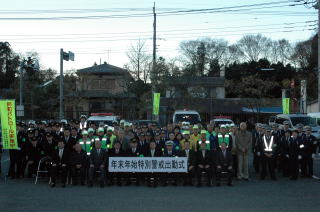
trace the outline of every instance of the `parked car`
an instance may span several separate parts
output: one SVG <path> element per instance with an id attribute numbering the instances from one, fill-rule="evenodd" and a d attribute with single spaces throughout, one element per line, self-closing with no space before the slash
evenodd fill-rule
<path id="1" fill-rule="evenodd" d="M 220 125 L 233 124 L 235 123 L 230 119 L 222 118 L 215 118 L 217 119 L 213 119 L 210 121 L 210 125 L 211 124 L 215 127 L 219 127 Z"/>
<path id="2" fill-rule="evenodd" d="M 279 124 L 279 126 L 283 126 L 283 122 L 286 121 L 290 122 L 289 123 L 289 128 L 291 129 L 295 129 L 298 124 L 302 124 L 304 126 L 308 126 L 312 127 L 312 134 L 318 139 L 320 139 L 320 126 L 317 125 L 314 119 L 307 115 L 303 114 L 279 114 L 275 116 L 275 123 Z"/>
<path id="3" fill-rule="evenodd" d="M 176 110 L 173 115 L 173 123 L 175 124 L 185 122 L 189 122 L 191 125 L 201 123 L 201 120 L 200 115 L 197 111 L 189 110 Z"/>
<path id="4" fill-rule="evenodd" d="M 98 126 L 103 126 L 107 125 L 109 126 L 113 126 L 114 123 L 118 123 L 118 117 L 113 115 L 112 113 L 92 113 L 91 116 L 85 121 L 89 124 L 87 126 L 91 124 L 91 123 L 95 123 L 97 127 Z"/>

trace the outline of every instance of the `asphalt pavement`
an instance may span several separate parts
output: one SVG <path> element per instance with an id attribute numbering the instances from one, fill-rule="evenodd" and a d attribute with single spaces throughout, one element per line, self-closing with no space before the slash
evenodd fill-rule
<path id="1" fill-rule="evenodd" d="M 175 187 L 171 186 L 165 187 L 150 188 L 143 186 L 137 187 L 133 185 L 120 187 L 115 186 L 102 188 L 97 186 L 90 188 L 83 186 L 73 186 L 69 185 L 65 188 L 58 187 L 54 188 L 49 187 L 46 180 L 41 180 L 36 186 L 31 179 L 25 179 L 13 180 L 9 179 L 5 182 L 3 178 L 0 181 L 0 212 L 17 212 L 21 211 L 28 212 L 61 212 L 84 211 L 137 212 L 148 212 L 173 211 L 178 212 L 199 211 L 203 212 L 210 211 L 235 211 L 239 212 L 243 211 L 248 212 L 252 211 L 267 212 L 300 212 L 304 211 L 311 212 L 320 212 L 320 181 L 313 179 L 301 179 L 294 181 L 279 177 L 278 181 L 265 180 L 261 181 L 254 174 L 249 181 L 235 181 L 233 187 L 221 186 L 223 187 L 185 187 L 181 186 Z M 320 176 L 320 161 L 318 158 L 315 162 L 316 175 Z M 6 154 L 3 159 L 3 165 L 7 167 Z"/>

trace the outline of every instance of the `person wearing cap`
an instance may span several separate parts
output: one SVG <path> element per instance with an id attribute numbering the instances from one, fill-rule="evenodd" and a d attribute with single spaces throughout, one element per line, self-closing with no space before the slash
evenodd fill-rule
<path id="1" fill-rule="evenodd" d="M 108 127 L 107 130 L 107 135 L 106 133 L 107 138 L 108 142 L 107 140 L 107 146 L 108 144 L 110 145 L 106 147 L 109 149 L 113 148 L 114 143 L 117 139 L 117 137 L 114 133 L 114 128 L 112 127 Z"/>
<path id="2" fill-rule="evenodd" d="M 192 135 L 191 135 L 189 140 L 191 145 L 191 149 L 194 149 L 192 150 L 197 151 L 198 141 L 200 140 L 199 127 L 198 125 L 194 125 L 192 129 L 193 129 L 193 131 Z"/>
<path id="3" fill-rule="evenodd" d="M 78 142 L 81 146 L 83 151 L 89 156 L 92 149 L 93 144 L 90 138 L 88 138 L 88 131 L 87 131 L 83 129 L 82 132 L 82 138 L 80 138 Z"/>
<path id="4" fill-rule="evenodd" d="M 26 149 L 26 163 L 28 171 L 28 178 L 29 178 L 33 177 L 36 173 L 37 172 L 38 164 L 41 158 L 41 147 L 38 141 L 38 137 L 35 137 L 35 136 L 31 138 L 31 143 L 29 144 L 28 145 Z"/>
<path id="5" fill-rule="evenodd" d="M 180 151 L 174 148 L 174 142 L 171 140 L 167 141 L 166 141 L 165 145 L 165 149 L 163 153 L 163 157 L 178 157 Z M 163 186 L 167 186 L 170 178 L 171 179 L 173 180 L 173 185 L 175 186 L 177 185 L 178 177 L 177 173 L 163 173 Z"/>
<path id="6" fill-rule="evenodd" d="M 182 134 L 180 132 L 176 134 L 173 140 L 174 144 L 174 149 L 178 151 L 182 150 L 181 149 L 181 148 L 180 144 L 183 138 Z"/>
<path id="7" fill-rule="evenodd" d="M 130 139 L 130 144 L 129 142 L 130 147 L 126 150 L 125 156 L 128 157 L 139 157 L 144 155 L 144 153 L 143 152 L 139 152 L 138 146 L 138 142 L 136 138 L 134 138 L 134 137 Z M 131 184 L 131 180 L 132 178 L 136 179 L 136 185 L 139 186 L 140 184 L 140 173 L 135 173 L 129 172 L 131 173 L 126 173 L 126 185 L 130 185 Z"/>
<path id="8" fill-rule="evenodd" d="M 302 156 L 301 171 L 302 177 L 306 177 L 311 178 L 313 175 L 313 158 L 315 157 L 314 153 L 316 148 L 317 141 L 316 137 L 312 135 L 312 129 L 310 126 L 306 126 L 305 129 L 305 133 L 302 135 L 301 140 L 302 138 L 301 150 Z"/>
<path id="9" fill-rule="evenodd" d="M 287 130 L 289 130 L 290 126 L 289 127 L 290 122 L 288 121 L 284 121 L 283 124 L 283 128 L 280 132 L 281 136 L 285 136 L 284 135 Z"/>
<path id="10" fill-rule="evenodd" d="M 81 130 L 86 130 L 87 128 L 87 122 L 86 121 L 87 117 L 85 115 L 81 115 L 80 117 L 80 121 L 79 126 Z"/>
<path id="11" fill-rule="evenodd" d="M 196 167 L 197 179 L 198 183 L 197 186 L 200 187 L 201 185 L 201 176 L 202 172 L 205 172 L 207 177 L 207 186 L 211 186 L 211 182 L 213 169 L 214 162 L 212 154 L 209 150 L 205 149 L 207 148 L 207 144 L 204 142 L 203 141 L 200 145 L 199 149 L 196 153 Z"/>
<path id="12" fill-rule="evenodd" d="M 210 141 L 206 140 L 205 131 L 206 130 L 202 130 L 201 137 L 198 143 L 197 149 L 199 149 L 199 148 L 201 144 L 202 143 L 206 143 L 206 149 L 209 151 L 211 151 L 211 146 Z"/>
<path id="13" fill-rule="evenodd" d="M 118 140 L 116 140 L 112 149 L 110 149 L 108 153 L 108 157 L 123 157 L 125 156 L 125 152 L 122 150 L 120 141 Z M 119 186 L 122 186 L 122 180 L 123 174 L 120 172 L 114 173 L 116 172 L 110 172 L 109 175 L 109 185 L 113 185 L 113 179 L 116 178 L 118 187 Z"/>
<path id="14" fill-rule="evenodd" d="M 88 128 L 88 137 L 90 140 L 94 139 L 95 135 L 94 134 L 95 132 L 93 128 Z"/>
<path id="15" fill-rule="evenodd" d="M 183 185 L 188 185 L 192 186 L 193 184 L 193 177 L 195 176 L 195 172 L 196 166 L 195 168 L 196 157 L 195 152 L 190 148 L 190 144 L 189 140 L 185 140 L 184 143 L 184 147 L 182 151 L 181 149 L 179 156 L 182 157 L 187 157 L 188 165 L 188 172 L 186 173 L 182 173 Z"/>
<path id="16" fill-rule="evenodd" d="M 208 124 L 207 127 L 206 136 L 206 140 L 210 141 L 210 149 L 214 151 L 216 150 L 216 143 L 217 145 L 216 136 L 217 134 L 215 132 L 212 124 Z"/>
<path id="17" fill-rule="evenodd" d="M 289 157 L 287 152 L 290 144 L 291 138 L 291 132 L 290 130 L 286 130 L 284 136 L 281 137 L 280 145 L 279 149 L 280 157 L 280 169 L 282 173 L 283 177 L 289 177 L 290 173 L 289 164 Z"/>
<path id="18" fill-rule="evenodd" d="M 241 179 L 248 180 L 249 178 L 249 165 L 248 161 L 249 153 L 252 143 L 252 134 L 248 131 L 247 130 L 247 125 L 245 122 L 241 122 L 243 123 L 240 123 L 240 130 L 237 132 L 235 136 L 236 146 L 238 164 L 238 170 L 237 177 L 240 181 Z M 232 144 L 232 141 L 228 142 Z M 232 138 L 231 135 L 230 138 Z"/>
<path id="19" fill-rule="evenodd" d="M 302 137 L 304 134 L 303 129 L 304 125 L 300 123 L 296 125 L 296 129 L 298 130 L 298 136 Z"/>
<path id="20" fill-rule="evenodd" d="M 265 135 L 262 137 L 262 141 L 260 145 L 261 161 L 262 168 L 260 177 L 263 181 L 267 175 L 267 169 L 272 180 L 276 180 L 275 171 L 275 158 L 277 154 L 278 148 L 278 142 L 276 137 L 272 135 L 272 130 L 269 126 L 265 131 Z"/>
<path id="21" fill-rule="evenodd" d="M 222 142 L 225 142 L 227 145 L 228 150 L 231 151 L 232 147 L 232 138 L 227 132 L 226 126 L 225 125 L 221 125 L 220 128 L 220 132 L 217 134 L 216 139 L 218 141 L 217 146 L 219 147 Z"/>
<path id="22" fill-rule="evenodd" d="M 71 169 L 72 177 L 72 184 L 77 186 L 78 182 L 79 177 L 81 185 L 84 185 L 85 179 L 85 175 L 88 161 L 86 152 L 83 151 L 81 146 L 78 142 L 76 145 L 75 143 L 75 151 L 71 153 L 70 160 Z"/>
<path id="23" fill-rule="evenodd" d="M 107 169 L 106 167 L 107 167 L 108 154 L 106 150 L 101 148 L 102 144 L 101 144 L 100 140 L 97 140 L 94 145 L 96 146 L 91 150 L 91 152 L 89 158 L 89 176 L 88 187 L 92 187 L 93 185 L 93 179 L 96 172 L 96 171 L 100 171 L 99 174 L 100 180 L 99 178 L 100 183 L 100 187 L 102 187 L 103 188 L 105 184 L 105 173 Z"/>
<path id="24" fill-rule="evenodd" d="M 110 144 L 111 146 L 110 141 L 106 135 L 105 134 L 104 128 L 103 127 L 99 127 L 97 130 L 97 136 L 94 136 L 93 140 L 92 138 L 93 145 L 94 147 L 94 143 L 99 140 L 101 142 L 102 148 L 103 149 L 111 149 Z"/>
<path id="25" fill-rule="evenodd" d="M 189 142 L 190 149 L 192 149 L 192 147 L 190 143 L 190 131 L 185 130 L 185 131 L 182 132 L 183 138 L 180 142 L 181 151 L 182 150 L 186 149 L 185 148 L 184 142 L 185 144 L 185 142 Z"/>
<path id="26" fill-rule="evenodd" d="M 58 141 L 58 149 L 55 150 L 52 155 L 52 164 L 50 173 L 51 175 L 51 187 L 55 187 L 56 181 L 57 176 L 58 178 L 59 170 L 61 173 L 61 177 L 62 187 L 65 187 L 66 185 L 67 176 L 69 163 L 70 163 L 70 153 L 68 149 L 66 147 L 65 149 L 65 144 L 63 140 L 61 139 L 59 140 Z"/>
<path id="27" fill-rule="evenodd" d="M 299 146 L 302 145 L 301 137 L 298 136 L 298 130 L 293 130 L 291 139 L 290 140 L 287 150 L 286 156 L 289 160 L 290 179 L 292 180 L 296 180 L 298 179 L 299 171 L 299 162 L 302 158 L 301 154 L 301 150 L 303 146 Z"/>
<path id="28" fill-rule="evenodd" d="M 231 152 L 227 150 L 227 144 L 224 142 L 223 141 L 220 145 L 220 147 L 215 154 L 215 160 L 214 160 L 216 168 L 216 185 L 219 186 L 221 185 L 221 178 L 222 172 L 228 173 L 226 174 L 228 186 L 232 186 L 233 166 L 233 161 Z"/>
<path id="29" fill-rule="evenodd" d="M 54 140 L 53 135 L 49 132 L 48 131 L 45 135 L 45 139 L 44 137 L 42 144 L 41 142 L 41 148 L 44 153 L 44 156 L 51 156 L 53 152 L 57 146 L 57 142 Z"/>

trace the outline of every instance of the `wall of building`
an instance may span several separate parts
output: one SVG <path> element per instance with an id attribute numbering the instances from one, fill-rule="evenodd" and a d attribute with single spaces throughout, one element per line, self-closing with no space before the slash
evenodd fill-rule
<path id="1" fill-rule="evenodd" d="M 319 112 L 318 106 L 318 102 L 314 102 L 316 103 L 308 104 L 307 105 L 307 113 Z"/>

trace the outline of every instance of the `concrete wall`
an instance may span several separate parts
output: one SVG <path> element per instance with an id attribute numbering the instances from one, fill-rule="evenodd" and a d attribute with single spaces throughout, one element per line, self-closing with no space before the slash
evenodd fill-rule
<path id="1" fill-rule="evenodd" d="M 307 113 L 319 112 L 318 107 L 318 102 L 314 102 L 316 103 L 308 104 L 307 105 Z"/>

